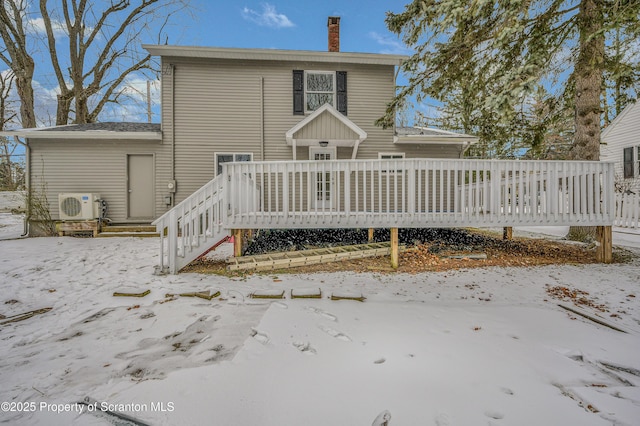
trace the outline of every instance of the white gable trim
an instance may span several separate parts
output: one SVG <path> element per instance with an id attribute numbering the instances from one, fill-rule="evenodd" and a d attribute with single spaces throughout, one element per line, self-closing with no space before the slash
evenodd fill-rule
<path id="1" fill-rule="evenodd" d="M 367 133 L 344 115 L 338 111 L 331 105 L 327 103 L 306 117 L 286 132 L 285 137 L 287 144 L 292 146 L 293 150 L 293 159 L 296 160 L 296 146 L 311 146 L 311 144 L 319 143 L 321 140 L 295 140 L 294 135 L 303 128 L 316 119 L 325 112 L 329 113 L 357 135 L 357 138 L 352 140 L 333 140 L 329 138 L 325 140 L 333 146 L 353 147 L 352 159 L 355 159 L 359 145 L 363 141 L 368 137 Z"/>
<path id="2" fill-rule="evenodd" d="M 367 133 L 341 113 L 337 111 L 334 107 L 327 103 L 322 106 L 302 120 L 289 130 L 286 133 L 287 142 L 293 139 L 293 135 L 307 125 L 313 121 L 323 113 L 327 111 L 340 121 L 346 126 L 357 134 L 359 139 L 363 140 L 367 138 Z"/>

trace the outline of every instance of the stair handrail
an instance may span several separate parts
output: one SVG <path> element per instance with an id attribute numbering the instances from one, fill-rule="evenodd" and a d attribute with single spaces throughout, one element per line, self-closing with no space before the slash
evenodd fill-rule
<path id="1" fill-rule="evenodd" d="M 218 175 L 197 190 L 188 197 L 186 198 L 159 217 L 159 218 L 151 223 L 156 226 L 166 220 L 170 216 L 172 211 L 177 211 L 185 206 L 189 204 L 195 199 L 201 196 L 203 192 L 206 192 L 212 186 L 216 186 L 218 183 L 218 189 L 212 193 L 212 196 L 219 195 L 223 191 L 222 182 L 222 175 Z M 192 209 L 185 213 L 189 213 Z M 203 203 L 198 203 L 199 205 Z"/>
<path id="2" fill-rule="evenodd" d="M 157 273 L 177 273 L 179 266 L 178 256 L 184 257 L 186 249 L 193 250 L 194 243 L 190 236 L 185 235 L 184 225 L 189 222 L 190 216 L 195 213 L 204 214 L 208 208 L 213 206 L 221 200 L 224 189 L 222 185 L 224 175 L 218 175 L 157 219 L 152 223 L 160 235 L 160 263 Z M 201 241 L 197 240 L 194 245 L 198 247 Z M 193 234 L 193 227 L 187 231 Z M 201 236 L 196 231 L 197 239 Z"/>

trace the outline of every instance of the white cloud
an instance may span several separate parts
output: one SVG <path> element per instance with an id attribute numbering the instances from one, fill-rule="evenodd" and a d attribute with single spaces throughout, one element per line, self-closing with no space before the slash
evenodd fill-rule
<path id="1" fill-rule="evenodd" d="M 410 49 L 405 46 L 402 42 L 387 35 L 382 35 L 376 32 L 370 32 L 369 37 L 376 41 L 380 45 L 384 48 L 379 53 L 388 54 L 394 54 L 409 55 L 413 53 Z"/>
<path id="2" fill-rule="evenodd" d="M 30 19 L 27 24 L 32 30 L 39 34 L 46 34 L 46 29 L 45 24 L 43 18 L 39 17 L 40 18 Z M 51 24 L 55 37 L 64 37 L 68 35 L 65 27 L 63 23 L 58 21 L 52 20 Z"/>
<path id="3" fill-rule="evenodd" d="M 247 7 L 243 8 L 242 12 L 242 16 L 246 19 L 259 25 L 275 28 L 286 28 L 295 26 L 295 24 L 284 14 L 277 13 L 275 6 L 268 3 L 263 3 L 261 12 L 256 11 Z"/>

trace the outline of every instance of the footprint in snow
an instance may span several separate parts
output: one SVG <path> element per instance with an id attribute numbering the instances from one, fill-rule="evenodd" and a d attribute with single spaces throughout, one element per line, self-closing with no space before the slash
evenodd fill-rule
<path id="1" fill-rule="evenodd" d="M 308 342 L 297 341 L 292 343 L 294 347 L 296 347 L 298 350 L 306 355 L 314 355 L 317 353 L 315 349 L 311 346 L 309 342 Z"/>
<path id="2" fill-rule="evenodd" d="M 436 426 L 449 426 L 451 423 L 449 416 L 446 414 L 442 413 L 435 417 L 434 421 Z"/>
<path id="3" fill-rule="evenodd" d="M 258 331 L 254 329 L 252 329 L 251 336 L 260 343 L 264 344 L 268 343 L 269 339 L 268 335 L 264 333 Z"/>
<path id="4" fill-rule="evenodd" d="M 503 387 L 499 389 L 504 393 L 508 395 L 514 395 L 514 391 L 509 388 L 505 387 Z"/>
<path id="5" fill-rule="evenodd" d="M 311 307 L 307 307 L 306 309 L 327 319 L 336 322 L 338 318 L 334 315 L 317 308 Z"/>
<path id="6" fill-rule="evenodd" d="M 502 413 L 494 411 L 485 411 L 485 415 L 490 418 L 498 420 L 504 418 L 504 416 Z"/>
<path id="7" fill-rule="evenodd" d="M 343 333 L 329 327 L 324 326 L 320 326 L 320 329 L 324 331 L 326 333 L 333 337 L 343 341 L 348 342 L 353 341 L 350 337 Z"/>

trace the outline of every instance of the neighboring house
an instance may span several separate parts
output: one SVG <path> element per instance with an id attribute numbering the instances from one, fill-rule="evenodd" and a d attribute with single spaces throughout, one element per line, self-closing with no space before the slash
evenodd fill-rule
<path id="1" fill-rule="evenodd" d="M 629 190 L 640 194 L 640 103 L 636 102 L 627 106 L 611 123 L 608 127 L 604 129 L 601 136 L 600 157 L 601 161 L 615 161 L 616 187 L 623 191 Z"/>
<path id="2" fill-rule="evenodd" d="M 28 179 L 32 188 L 45 188 L 53 220 L 60 218 L 57 200 L 59 193 L 96 193 L 109 204 L 108 218 L 117 223 L 133 223 L 150 222 L 193 193 L 221 172 L 223 163 L 248 161 L 425 158 L 461 158 L 470 144 L 478 141 L 475 137 L 428 129 L 382 129 L 373 123 L 385 113 L 386 105 L 395 96 L 398 68 L 407 57 L 398 55 L 339 52 L 339 17 L 329 19 L 329 52 L 152 45 L 142 46 L 161 60 L 162 106 L 162 124 L 106 123 L 64 126 L 42 129 L 26 129 L 2 134 L 24 137 L 28 146 Z"/>

